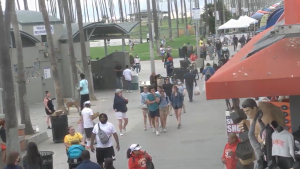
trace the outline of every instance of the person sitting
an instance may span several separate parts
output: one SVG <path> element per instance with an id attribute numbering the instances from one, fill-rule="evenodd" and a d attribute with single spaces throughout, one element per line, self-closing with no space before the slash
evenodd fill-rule
<path id="1" fill-rule="evenodd" d="M 75 168 L 77 169 L 101 169 L 101 168 L 98 164 L 91 161 L 90 160 L 90 154 L 88 150 L 83 150 L 81 156 L 81 157 L 83 160 L 83 161 L 80 165 Z"/>
<path id="2" fill-rule="evenodd" d="M 80 145 L 85 146 L 84 142 L 84 138 L 83 137 L 80 133 L 76 132 L 75 131 L 74 127 L 72 126 L 71 125 L 68 129 L 69 134 L 65 136 L 64 141 L 65 146 L 67 150 L 73 145 Z"/>

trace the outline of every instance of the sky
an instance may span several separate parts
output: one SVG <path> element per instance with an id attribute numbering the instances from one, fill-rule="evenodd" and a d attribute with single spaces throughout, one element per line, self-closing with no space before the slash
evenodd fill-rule
<path id="1" fill-rule="evenodd" d="M 34 11 L 38 8 L 36 4 L 37 4 L 37 0 L 27 0 L 29 9 Z M 159 5 L 162 11 L 166 11 L 168 10 L 167 5 L 167 0 L 156 0 L 160 2 L 160 5 Z M 90 18 L 93 18 L 93 13 L 92 0 L 86 0 L 91 3 L 88 3 L 89 15 Z M 115 8 L 116 17 L 119 18 L 119 13 L 118 0 L 111 0 L 114 2 Z M 147 0 L 140 0 L 141 10 L 146 10 L 147 8 Z M 187 11 L 189 11 L 190 7 L 190 0 L 185 0 L 186 2 Z M 19 0 L 21 10 L 24 10 L 24 5 L 23 0 Z M 177 0 L 179 13 L 181 12 L 180 1 L 181 0 Z M 3 10 L 5 7 L 5 0 L 0 0 L 2 5 Z M 200 2 L 200 7 L 202 8 L 204 5 L 204 0 L 199 0 Z M 127 15 L 129 12 L 129 3 L 126 3 L 126 5 Z M 175 13 L 175 9 L 173 5 L 173 9 Z M 81 3 L 83 3 L 83 0 L 81 0 Z M 123 5 L 123 11 L 125 7 Z M 130 0 L 125 0 L 127 2 Z M 123 0 L 122 0 L 123 3 L 125 1 Z M 110 0 L 106 0 L 107 2 Z M 72 1 L 75 2 L 75 0 Z M 191 1 L 194 2 L 194 0 Z M 85 17 L 84 15 L 83 17 Z M 96 14 L 96 11 L 95 12 Z M 59 18 L 59 15 L 58 16 Z"/>

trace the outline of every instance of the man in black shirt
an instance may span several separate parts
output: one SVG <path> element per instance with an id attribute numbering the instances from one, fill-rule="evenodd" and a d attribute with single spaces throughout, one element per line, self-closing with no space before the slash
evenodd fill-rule
<path id="1" fill-rule="evenodd" d="M 221 39 L 217 39 L 216 46 L 216 52 L 218 56 L 218 59 L 221 59 L 221 54 L 222 44 L 220 40 Z"/>
<path id="2" fill-rule="evenodd" d="M 241 48 L 245 46 L 244 45 L 246 44 L 246 39 L 243 34 L 242 36 L 239 40 L 239 41 L 241 44 Z"/>
<path id="3" fill-rule="evenodd" d="M 187 56 L 188 57 L 190 56 L 187 55 L 188 51 L 186 44 L 184 44 L 182 48 L 182 52 L 185 60 Z"/>
<path id="4" fill-rule="evenodd" d="M 115 71 L 116 73 L 117 89 L 123 89 L 123 84 L 122 79 L 123 73 L 123 69 L 120 63 L 118 62 L 120 61 L 116 61 Z"/>
<path id="5" fill-rule="evenodd" d="M 192 73 L 191 69 L 188 73 L 184 74 L 183 78 L 184 78 L 187 91 L 188 92 L 189 100 L 191 103 L 193 100 L 193 88 L 194 86 L 193 85 L 195 81 L 195 86 L 197 86 L 196 80 L 195 79 L 196 75 Z"/>
<path id="6" fill-rule="evenodd" d="M 238 42 L 238 39 L 235 34 L 233 37 L 234 51 L 236 51 Z"/>

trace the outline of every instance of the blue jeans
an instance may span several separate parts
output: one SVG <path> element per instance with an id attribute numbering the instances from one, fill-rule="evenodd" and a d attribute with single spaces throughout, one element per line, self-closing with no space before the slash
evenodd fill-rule
<path id="1" fill-rule="evenodd" d="M 221 59 L 221 50 L 217 50 L 218 59 Z"/>
<path id="2" fill-rule="evenodd" d="M 117 85 L 118 90 L 119 89 L 123 89 L 123 86 L 122 77 L 117 77 L 116 79 Z"/>
<path id="3" fill-rule="evenodd" d="M 131 81 L 127 81 L 126 79 L 126 86 L 127 90 L 131 90 Z"/>

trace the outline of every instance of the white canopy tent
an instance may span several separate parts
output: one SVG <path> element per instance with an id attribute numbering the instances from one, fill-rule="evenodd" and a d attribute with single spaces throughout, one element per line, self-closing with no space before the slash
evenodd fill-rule
<path id="1" fill-rule="evenodd" d="M 249 27 L 249 24 L 246 24 L 238 21 L 234 19 L 230 19 L 229 21 L 217 28 L 220 30 L 221 29 L 230 29 L 241 28 L 245 28 Z"/>
<path id="2" fill-rule="evenodd" d="M 250 26 L 250 24 L 255 24 L 259 22 L 257 20 L 252 18 L 245 15 L 246 16 L 241 16 L 238 20 L 238 22 L 242 23 L 247 24 Z"/>

